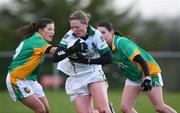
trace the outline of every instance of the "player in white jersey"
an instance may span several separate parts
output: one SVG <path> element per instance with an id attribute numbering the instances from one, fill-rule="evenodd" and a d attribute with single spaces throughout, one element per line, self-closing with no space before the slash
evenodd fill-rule
<path id="1" fill-rule="evenodd" d="M 88 24 L 89 18 L 85 12 L 81 11 L 75 11 L 70 17 L 69 19 L 71 30 L 68 31 L 63 38 L 60 43 L 61 50 L 63 50 L 56 55 L 54 55 L 54 59 L 57 61 L 61 61 L 57 68 L 64 72 L 65 73 L 69 76 L 66 81 L 66 91 L 70 98 L 75 104 L 77 112 L 80 113 L 91 113 L 93 112 L 93 108 L 91 104 L 92 97 L 96 104 L 96 107 L 99 113 L 111 113 L 111 111 L 108 104 L 107 85 L 106 80 L 104 73 L 101 66 L 106 64 L 111 63 L 111 57 L 110 50 L 107 44 L 103 38 L 100 32 L 98 31 Z M 75 61 L 73 60 L 74 56 L 69 54 L 66 50 L 68 47 L 72 42 L 73 40 L 74 44 L 74 45 L 69 48 L 77 48 L 77 54 L 75 54 L 79 57 L 82 57 L 82 59 Z M 88 52 L 83 56 L 82 56 L 81 52 Z M 68 56 L 69 57 L 62 61 L 61 60 L 66 57 Z M 85 41 L 81 42 L 82 38 Z"/>

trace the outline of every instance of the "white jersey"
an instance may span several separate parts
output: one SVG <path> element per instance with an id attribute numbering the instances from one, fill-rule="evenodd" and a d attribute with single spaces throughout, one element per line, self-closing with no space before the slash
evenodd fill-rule
<path id="1" fill-rule="evenodd" d="M 94 59 L 100 57 L 100 55 L 105 53 L 110 50 L 106 42 L 102 36 L 102 34 L 98 31 L 93 28 L 94 27 L 89 26 L 88 31 L 88 37 L 85 41 L 88 46 L 88 52 L 86 57 L 92 59 Z M 102 70 L 102 66 L 101 65 L 93 64 L 90 65 L 86 64 L 78 63 L 70 61 L 67 57 L 66 59 L 58 63 L 57 69 L 60 70 L 66 74 L 70 76 L 80 76 L 86 74 L 90 72 L 94 72 L 98 70 Z M 68 43 L 69 43 L 77 38 L 74 34 L 73 36 L 73 31 L 71 30 L 65 34 L 60 43 L 60 46 L 66 48 L 67 48 Z"/>

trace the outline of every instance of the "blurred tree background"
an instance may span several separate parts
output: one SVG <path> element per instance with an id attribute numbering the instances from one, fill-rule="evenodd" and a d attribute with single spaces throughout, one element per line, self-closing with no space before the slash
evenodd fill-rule
<path id="1" fill-rule="evenodd" d="M 52 43 L 53 45 L 57 45 L 63 36 L 69 29 L 68 16 L 74 11 L 78 9 L 82 9 L 91 15 L 90 25 L 91 23 L 94 27 L 97 22 L 103 19 L 107 19 L 113 22 L 115 30 L 121 31 L 124 34 L 132 37 L 141 46 L 146 50 L 151 51 L 180 51 L 180 31 L 179 33 L 180 27 L 180 18 L 171 19 L 167 18 L 155 19 L 147 20 L 142 18 L 138 12 L 130 16 L 131 11 L 135 9 L 136 1 L 134 2 L 125 9 L 118 11 L 118 14 L 114 7 L 110 5 L 113 0 L 13 0 L 11 4 L 5 5 L 0 8 L 0 51 L 14 51 L 17 46 L 21 41 L 22 39 L 14 35 L 14 30 L 17 28 L 25 25 L 32 21 L 45 17 L 51 18 L 55 21 L 56 32 L 55 37 Z M 124 77 L 119 77 L 119 71 L 116 67 L 112 66 L 103 67 L 108 75 L 113 75 L 113 77 L 107 77 L 110 80 L 117 81 L 112 83 L 111 87 L 118 86 L 114 83 L 121 84 L 124 82 L 118 83 L 120 81 L 124 81 Z M 5 76 L 7 72 L 7 68 L 12 58 L 0 58 L 0 85 L 2 90 L 5 86 L 3 85 L 5 80 Z M 168 89 L 173 90 L 180 90 L 180 88 L 176 87 L 178 82 L 173 82 L 178 80 L 176 75 L 174 78 L 166 77 L 168 80 L 167 84 L 174 84 Z M 160 63 L 160 67 L 162 65 L 164 69 L 169 69 L 166 64 Z M 158 61 L 167 62 L 173 62 L 165 59 L 157 59 Z M 178 61 L 174 61 L 173 66 L 179 65 Z M 171 77 L 171 73 L 178 70 L 169 70 L 170 75 Z M 45 66 L 43 67 L 48 69 L 49 67 Z M 112 70 L 118 70 L 113 72 Z M 168 81 L 171 80 L 171 83 Z"/>

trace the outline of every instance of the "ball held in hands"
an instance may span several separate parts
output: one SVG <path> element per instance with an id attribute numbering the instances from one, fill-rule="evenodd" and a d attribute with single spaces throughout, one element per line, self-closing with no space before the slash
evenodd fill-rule
<path id="1" fill-rule="evenodd" d="M 87 54 L 88 47 L 86 43 L 83 39 L 79 38 L 78 38 L 74 40 L 69 43 L 68 42 L 67 50 L 71 52 L 72 53 L 68 56 L 71 58 L 77 58 L 78 57 L 77 54 L 79 54 L 84 56 L 88 55 Z"/>

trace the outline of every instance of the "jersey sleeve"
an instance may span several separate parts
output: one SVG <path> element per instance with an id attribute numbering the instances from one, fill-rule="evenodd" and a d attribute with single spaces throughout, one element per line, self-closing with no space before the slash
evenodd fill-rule
<path id="1" fill-rule="evenodd" d="M 104 38 L 100 32 L 96 31 L 97 33 L 95 35 L 95 39 L 94 37 L 95 43 L 96 45 L 98 50 L 99 50 L 100 55 L 101 55 L 109 51 L 110 51 L 110 49 L 107 44 Z"/>
<path id="2" fill-rule="evenodd" d="M 61 40 L 59 44 L 59 46 L 63 48 L 67 48 L 68 44 L 67 38 L 70 36 L 67 34 L 65 34 Z"/>
<path id="3" fill-rule="evenodd" d="M 137 45 L 133 42 L 128 39 L 121 39 L 118 44 L 118 48 L 122 51 L 122 53 L 128 57 L 132 62 L 135 56 L 140 54 L 140 52 Z"/>
<path id="4" fill-rule="evenodd" d="M 68 45 L 68 41 L 69 43 L 71 36 L 72 38 L 71 34 L 72 36 L 72 31 L 71 30 L 65 34 L 61 40 L 59 44 L 59 46 L 65 49 L 66 49 Z"/>

